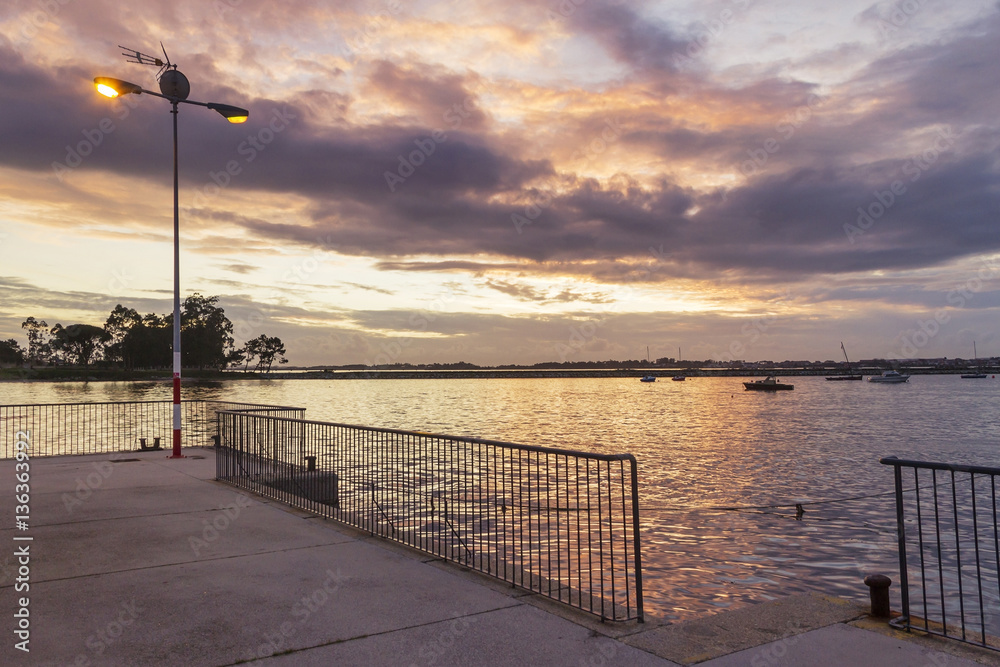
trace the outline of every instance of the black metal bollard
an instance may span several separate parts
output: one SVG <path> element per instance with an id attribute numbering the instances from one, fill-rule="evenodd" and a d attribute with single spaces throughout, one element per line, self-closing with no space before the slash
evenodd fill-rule
<path id="1" fill-rule="evenodd" d="M 865 576 L 864 583 L 870 588 L 871 615 L 880 618 L 888 618 L 890 615 L 889 588 L 891 584 L 891 579 L 887 576 L 879 574 Z"/>

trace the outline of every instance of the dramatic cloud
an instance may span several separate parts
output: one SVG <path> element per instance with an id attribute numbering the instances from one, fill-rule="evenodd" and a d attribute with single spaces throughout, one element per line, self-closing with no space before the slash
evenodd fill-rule
<path id="1" fill-rule="evenodd" d="M 252 110 L 248 123 L 230 126 L 211 111 L 183 104 L 178 117 L 184 290 L 218 293 L 237 310 L 274 310 L 244 333 L 283 331 L 295 363 L 358 362 L 398 336 L 414 341 L 396 354 L 412 361 L 542 361 L 571 339 L 573 358 L 607 357 L 662 340 L 666 350 L 689 338 L 692 358 L 728 350 L 749 317 L 785 317 L 786 332 L 744 352 L 746 357 L 829 357 L 821 332 L 842 324 L 856 332 L 858 356 L 883 355 L 927 314 L 944 310 L 952 320 L 921 352 L 943 356 L 974 334 L 984 352 L 1000 335 L 996 327 L 1000 136 L 1000 11 L 992 1 L 906 11 L 885 3 L 851 2 L 827 12 L 780 0 L 767 8 L 742 0 L 672 5 L 626 0 L 411 6 L 389 0 L 342 3 L 190 2 L 129 7 L 103 0 L 46 5 L 16 0 L 0 15 L 0 246 L 7 289 L 0 337 L 19 335 L 20 319 L 106 311 L 117 302 L 150 309 L 170 286 L 167 249 L 172 234 L 170 104 L 149 94 L 107 100 L 93 93 L 94 75 L 123 77 L 155 91 L 154 69 L 124 62 L 116 43 L 158 54 L 159 39 L 192 82 L 192 99 L 242 105 Z M 588 337 L 573 322 L 600 323 Z"/>

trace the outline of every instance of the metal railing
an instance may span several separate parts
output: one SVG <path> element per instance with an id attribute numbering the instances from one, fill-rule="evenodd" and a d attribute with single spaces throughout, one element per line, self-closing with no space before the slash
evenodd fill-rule
<path id="1" fill-rule="evenodd" d="M 632 455 L 603 455 L 460 437 L 310 421 L 243 411 L 218 412 L 217 479 L 302 508 L 473 569 L 612 621 L 643 620 L 640 538 L 636 460 Z"/>
<path id="2" fill-rule="evenodd" d="M 1000 468 L 911 461 L 888 457 L 879 462 L 894 467 L 902 613 L 892 624 L 908 629 L 914 629 L 1000 651 L 1000 538 L 998 523 L 997 485 Z"/>
<path id="3" fill-rule="evenodd" d="M 63 455 L 76 455 L 132 451 L 147 448 L 170 447 L 172 435 L 172 400 L 153 401 L 0 405 L 0 429 L 4 434 L 0 441 L 0 459 L 14 457 L 14 437 L 17 432 L 31 432 L 32 457 Z M 210 446 L 217 425 L 216 412 L 222 409 L 264 409 L 279 410 L 297 417 L 304 417 L 304 411 L 297 408 L 283 408 L 252 403 L 206 400 L 182 401 L 182 429 L 184 446 Z"/>

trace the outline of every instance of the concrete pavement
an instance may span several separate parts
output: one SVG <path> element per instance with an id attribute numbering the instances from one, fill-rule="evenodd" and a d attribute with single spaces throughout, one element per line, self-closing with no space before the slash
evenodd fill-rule
<path id="1" fill-rule="evenodd" d="M 1000 664 L 1000 655 L 937 639 L 910 637 L 867 619 L 864 608 L 843 600 L 815 595 L 798 596 L 677 624 L 603 624 L 585 614 L 473 572 L 214 481 L 214 455 L 211 449 L 191 448 L 186 459 L 170 460 L 163 451 L 30 460 L 28 530 L 15 528 L 15 461 L 0 461 L 0 540 L 0 615 L 5 618 L 0 657 L 2 665 L 228 665 L 252 661 L 272 665 L 702 665 L 710 667 L 782 665 L 949 665 Z M 15 632 L 27 617 L 28 651 Z"/>

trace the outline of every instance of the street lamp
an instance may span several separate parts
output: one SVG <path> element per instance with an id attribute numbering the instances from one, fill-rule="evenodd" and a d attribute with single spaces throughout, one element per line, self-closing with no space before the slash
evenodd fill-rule
<path id="1" fill-rule="evenodd" d="M 174 265 L 173 326 L 173 423 L 172 458 L 184 458 L 181 454 L 181 404 L 180 399 L 181 365 L 179 251 L 179 220 L 177 122 L 178 104 L 183 103 L 207 107 L 219 113 L 231 123 L 244 123 L 250 114 L 246 109 L 224 104 L 199 102 L 187 99 L 190 92 L 189 79 L 168 62 L 168 68 L 159 79 L 160 93 L 144 89 L 138 85 L 118 79 L 106 77 L 96 77 L 94 82 L 99 93 L 111 98 L 126 94 L 148 94 L 168 100 L 172 106 L 173 121 L 174 241 L 173 259 Z M 144 63 L 137 52 L 137 62 Z"/>

